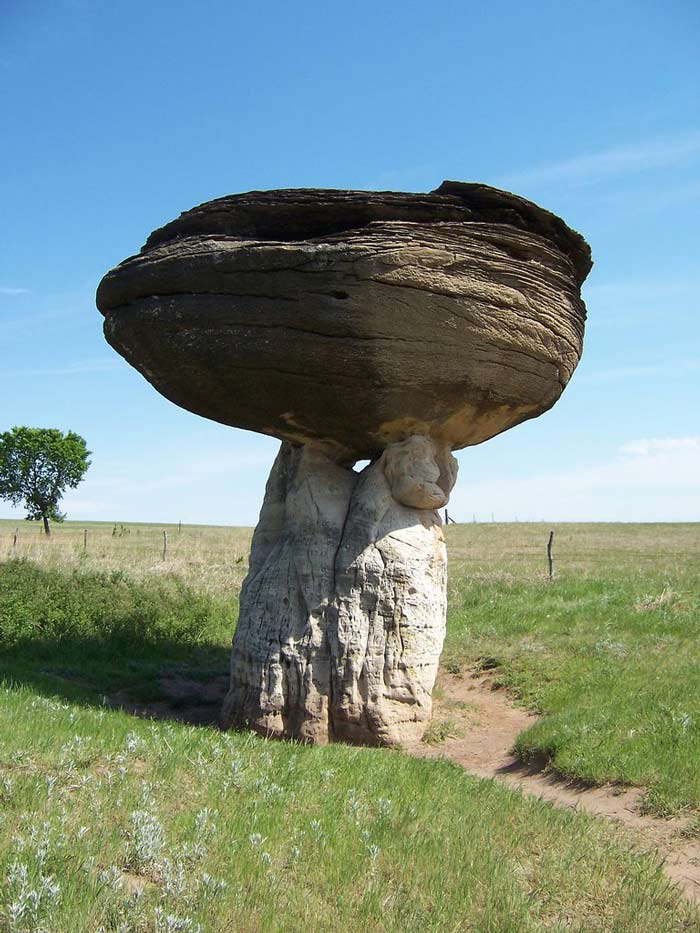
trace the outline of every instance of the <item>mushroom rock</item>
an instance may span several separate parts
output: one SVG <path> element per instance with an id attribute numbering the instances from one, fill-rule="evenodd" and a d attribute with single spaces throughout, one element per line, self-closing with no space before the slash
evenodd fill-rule
<path id="1" fill-rule="evenodd" d="M 242 594 L 222 722 L 314 742 L 338 739 L 371 744 L 398 744 L 419 738 L 427 722 L 445 623 L 446 557 L 438 509 L 446 505 L 457 471 L 451 451 L 481 442 L 550 408 L 558 400 L 581 356 L 585 312 L 579 289 L 591 266 L 589 245 L 558 217 L 517 196 L 482 185 L 445 182 L 431 194 L 303 189 L 246 193 L 205 203 L 151 234 L 142 250 L 105 275 L 96 294 L 107 340 L 169 400 L 206 418 L 279 437 L 283 443 L 268 482 Z M 359 475 L 350 468 L 361 458 L 372 461 Z"/>

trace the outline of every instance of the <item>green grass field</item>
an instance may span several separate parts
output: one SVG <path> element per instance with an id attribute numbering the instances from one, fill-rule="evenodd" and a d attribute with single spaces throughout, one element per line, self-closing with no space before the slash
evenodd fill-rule
<path id="1" fill-rule="evenodd" d="M 700 930 L 700 918 L 666 882 L 655 856 L 632 851 L 614 828 L 579 813 L 557 810 L 488 781 L 477 781 L 447 762 L 412 759 L 404 753 L 337 746 L 315 749 L 168 721 L 146 721 L 110 708 L 106 699 L 116 692 L 137 700 L 159 699 L 158 672 L 177 671 L 204 682 L 224 672 L 250 531 L 168 526 L 168 554 L 162 559 L 162 526 L 62 525 L 46 543 L 34 525 L 0 522 L 0 876 L 0 931 L 194 931 L 336 929 L 469 931 L 590 930 L 647 931 Z M 661 815 L 700 808 L 700 719 L 697 631 L 700 620 L 700 528 L 696 525 L 555 525 L 556 581 L 547 581 L 545 547 L 549 525 L 451 525 L 449 529 L 450 609 L 443 664 L 453 671 L 486 668 L 543 718 L 518 740 L 521 756 L 546 755 L 560 772 L 592 782 L 617 781 L 646 786 L 648 809 Z"/>
<path id="2" fill-rule="evenodd" d="M 537 559 L 543 568 L 545 535 L 530 525 L 524 532 L 511 525 L 512 544 L 505 542 L 497 528 L 461 526 L 449 540 L 453 546 L 451 607 L 443 663 L 453 668 L 494 667 L 497 678 L 543 718 L 518 740 L 521 757 L 545 756 L 561 774 L 597 784 L 615 782 L 646 787 L 648 809 L 659 815 L 669 815 L 687 807 L 700 808 L 700 564 L 700 525 L 681 525 L 563 526 L 554 533 L 560 574 L 553 584 L 537 573 Z M 487 562 L 475 567 L 475 554 L 491 554 L 491 573 Z M 534 536 L 540 548 L 527 549 Z"/>

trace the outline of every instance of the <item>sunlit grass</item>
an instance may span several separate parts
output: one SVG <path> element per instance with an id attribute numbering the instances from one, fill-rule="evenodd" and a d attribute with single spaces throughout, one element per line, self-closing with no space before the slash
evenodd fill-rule
<path id="1" fill-rule="evenodd" d="M 125 572 L 137 579 L 166 576 L 175 576 L 195 588 L 223 598 L 237 595 L 246 571 L 252 529 L 215 526 L 90 522 L 83 523 L 69 522 L 53 523 L 51 537 L 47 539 L 39 522 L 0 520 L 0 559 L 25 558 L 48 567 Z"/>
<path id="2" fill-rule="evenodd" d="M 647 803 L 652 811 L 666 815 L 687 806 L 700 808 L 700 716 L 700 526 L 691 524 L 675 526 L 570 526 L 554 535 L 559 542 L 559 576 L 551 583 L 544 574 L 528 573 L 526 561 L 533 557 L 524 547 L 517 553 L 525 566 L 508 576 L 452 571 L 451 608 L 443 663 L 456 670 L 485 664 L 495 671 L 496 681 L 507 686 L 543 718 L 518 739 L 517 749 L 524 758 L 545 756 L 563 774 L 593 783 L 620 782 L 648 788 Z M 453 533 L 454 550 L 458 552 L 475 533 L 462 526 Z M 476 533 L 488 536 L 488 525 Z M 507 561 L 513 566 L 516 548 Z M 493 547 L 497 532 L 486 545 Z"/>
<path id="3" fill-rule="evenodd" d="M 173 723 L 137 721 L 121 713 L 58 701 L 9 684 L 0 695 L 4 727 L 0 744 L 0 790 L 4 804 L 0 832 L 0 871 L 8 880 L 0 895 L 0 922 L 6 930 L 217 930 L 456 930 L 525 931 L 556 927 L 653 931 L 690 929 L 692 913 L 678 902 L 652 857 L 632 854 L 607 827 L 582 815 L 554 809 L 489 782 L 476 781 L 448 763 L 419 761 L 400 753 L 336 746 L 314 749 Z"/>
<path id="4" fill-rule="evenodd" d="M 88 555 L 81 554 L 83 526 L 65 524 L 47 544 L 37 534 L 23 561 L 0 564 L 0 924 L 1 931 L 201 931 L 314 929 L 534 931 L 546 929 L 658 931 L 700 929 L 700 920 L 667 885 L 654 856 L 632 853 L 611 828 L 578 813 L 556 810 L 491 783 L 476 781 L 446 762 L 415 760 L 401 753 L 336 746 L 314 749 L 174 722 L 138 720 L 107 706 L 115 691 L 157 700 L 159 671 L 175 670 L 204 681 L 225 671 L 249 530 L 183 528 L 164 562 L 157 550 L 163 527 L 140 526 L 120 535 L 88 524 Z M 561 771 L 593 781 L 622 780 L 649 786 L 649 805 L 662 813 L 698 803 L 698 648 L 698 526 L 556 526 L 557 580 L 546 580 L 546 527 L 534 525 L 450 527 L 451 583 L 445 666 L 465 672 L 482 664 L 544 717 L 518 741 L 523 756 L 545 751 Z M 15 523 L 0 524 L 0 545 L 10 557 Z"/>

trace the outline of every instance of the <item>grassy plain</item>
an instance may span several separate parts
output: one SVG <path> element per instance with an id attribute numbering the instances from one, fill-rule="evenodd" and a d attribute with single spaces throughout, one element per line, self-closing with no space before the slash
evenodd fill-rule
<path id="1" fill-rule="evenodd" d="M 648 809 L 659 815 L 669 815 L 683 808 L 700 808 L 700 577 L 700 524 L 670 525 L 567 525 L 556 528 L 554 541 L 558 576 L 552 584 L 544 576 L 546 529 L 535 526 L 461 526 L 450 533 L 451 589 L 448 635 L 442 662 L 452 668 L 491 667 L 500 681 L 543 717 L 519 739 L 517 748 L 523 758 L 541 757 L 564 775 L 595 784 L 611 782 L 646 787 Z"/>
<path id="2" fill-rule="evenodd" d="M 237 596 L 246 570 L 252 529 L 221 526 L 183 526 L 166 524 L 91 522 L 83 523 L 71 522 L 53 523 L 51 539 L 46 538 L 40 523 L 0 519 L 0 559 L 26 558 L 42 566 L 72 570 L 118 571 L 138 580 L 174 577 L 199 592 L 205 592 L 223 600 Z M 163 531 L 167 537 L 166 561 L 162 560 L 164 540 Z"/>
<path id="3" fill-rule="evenodd" d="M 654 857 L 631 852 L 611 828 L 579 813 L 562 812 L 491 783 L 474 780 L 447 762 L 416 760 L 400 753 L 337 746 L 313 749 L 173 722 L 139 720 L 104 704 L 110 693 L 157 699 L 159 671 L 174 670 L 204 681 L 224 671 L 250 530 L 168 526 L 168 555 L 162 560 L 163 526 L 62 525 L 46 543 L 35 525 L 0 522 L 0 871 L 0 931 L 201 931 L 314 929 L 531 931 L 547 929 L 657 931 L 700 929 L 700 919 L 667 884 Z M 700 536 L 699 526 L 555 526 L 556 581 L 545 579 L 547 525 L 452 525 L 448 531 L 451 568 L 449 623 L 444 662 L 452 671 L 491 667 L 500 681 L 544 716 L 518 743 L 523 756 L 545 753 L 561 772 L 593 781 L 626 781 L 647 786 L 649 807 L 663 813 L 700 805 L 700 785 L 693 766 L 700 752 L 699 604 Z"/>

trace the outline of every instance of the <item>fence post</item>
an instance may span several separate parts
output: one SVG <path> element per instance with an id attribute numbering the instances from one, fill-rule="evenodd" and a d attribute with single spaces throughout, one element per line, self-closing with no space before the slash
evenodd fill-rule
<path id="1" fill-rule="evenodd" d="M 165 561 L 167 553 L 167 530 L 163 530 L 163 545 L 162 560 Z"/>
<path id="2" fill-rule="evenodd" d="M 550 530 L 550 532 L 547 544 L 547 555 L 548 565 L 549 581 L 553 580 L 555 575 L 553 554 L 552 551 L 553 540 L 554 536 L 554 532 Z"/>
<path id="3" fill-rule="evenodd" d="M 182 534 L 181 533 L 182 525 L 181 519 L 178 524 L 178 535 Z"/>
<path id="4" fill-rule="evenodd" d="M 84 547 L 84 552 L 87 552 L 87 548 L 88 530 L 84 528 L 84 541 L 83 539 Z"/>

